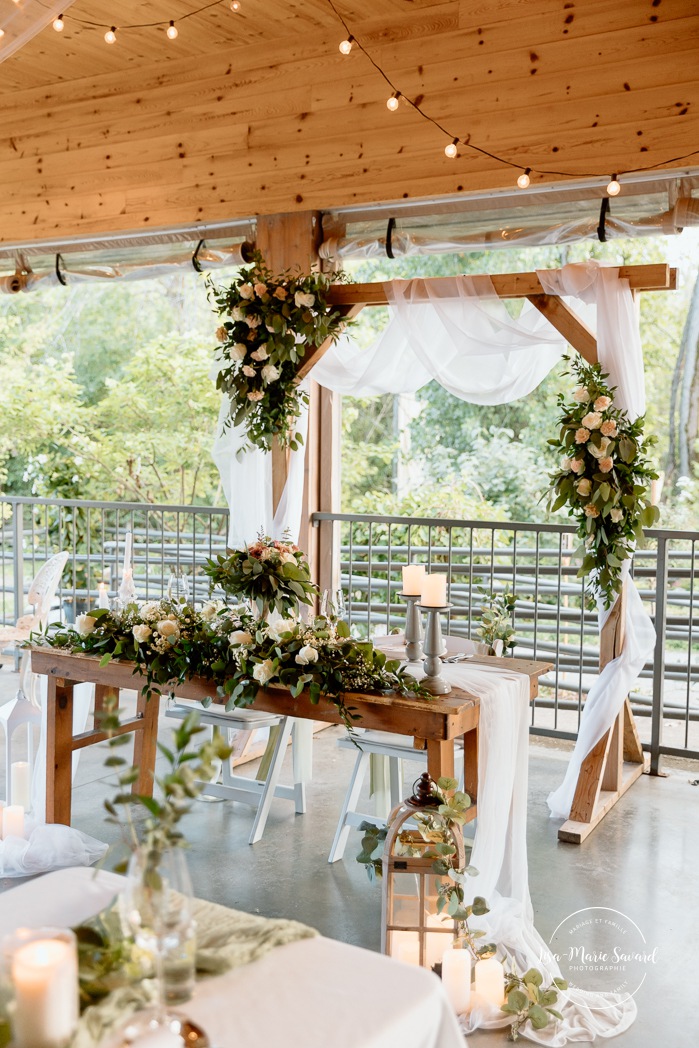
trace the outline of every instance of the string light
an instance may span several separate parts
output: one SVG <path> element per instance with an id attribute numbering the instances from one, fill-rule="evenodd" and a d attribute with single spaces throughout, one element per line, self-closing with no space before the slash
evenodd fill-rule
<path id="1" fill-rule="evenodd" d="M 3 29 L 1 27 L 0 29 L 0 40 L 5 34 L 5 33 Z"/>
<path id="2" fill-rule="evenodd" d="M 339 51 L 344 55 L 349 55 L 352 49 L 352 46 L 354 41 L 354 37 L 350 34 L 347 38 L 341 41 L 339 45 Z"/>
<path id="3" fill-rule="evenodd" d="M 458 156 L 458 145 L 459 139 L 455 137 L 452 142 L 447 145 L 444 150 L 445 155 L 452 160 Z"/>
<path id="4" fill-rule="evenodd" d="M 231 0 L 230 7 L 233 12 L 238 12 L 241 7 L 240 0 Z"/>
<path id="5" fill-rule="evenodd" d="M 176 39 L 178 36 L 178 30 L 174 23 L 174 20 L 170 20 L 170 22 L 166 32 L 167 37 L 172 40 Z"/>
<path id="6" fill-rule="evenodd" d="M 57 32 L 62 32 L 65 24 L 63 20 L 62 12 L 53 22 L 53 29 Z"/>
<path id="7" fill-rule="evenodd" d="M 621 190 L 621 185 L 617 179 L 617 175 L 613 174 L 611 179 L 606 188 L 606 191 L 609 196 L 618 196 Z"/>
<path id="8" fill-rule="evenodd" d="M 116 28 L 117 27 L 113 26 L 105 33 L 104 38 L 105 42 L 109 44 L 114 44 L 116 41 Z"/>
<path id="9" fill-rule="evenodd" d="M 388 98 L 386 105 L 389 111 L 395 112 L 399 107 L 401 95 L 401 91 L 396 91 L 393 95 Z"/>
<path id="10" fill-rule="evenodd" d="M 517 179 L 517 186 L 521 189 L 525 189 L 529 187 L 530 183 L 530 175 L 531 169 L 527 167 L 521 175 Z"/>

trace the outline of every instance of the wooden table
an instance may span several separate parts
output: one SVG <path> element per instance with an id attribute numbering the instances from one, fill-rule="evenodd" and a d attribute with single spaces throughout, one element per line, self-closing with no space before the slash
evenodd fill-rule
<path id="1" fill-rule="evenodd" d="M 79 749 L 105 741 L 108 736 L 100 729 L 99 720 L 107 695 L 118 696 L 120 689 L 138 691 L 136 716 L 122 723 L 118 734 L 134 732 L 134 763 L 140 771 L 132 790 L 143 795 L 152 795 L 160 701 L 155 696 L 148 701 L 140 692 L 147 679 L 134 671 L 132 662 L 113 660 L 101 668 L 98 657 L 70 654 L 46 647 L 31 648 L 32 672 L 47 675 L 46 822 L 71 825 L 72 754 Z M 447 695 L 428 699 L 415 699 L 396 694 L 345 693 L 345 702 L 360 715 L 359 727 L 413 736 L 416 748 L 427 750 L 428 771 L 434 780 L 444 775 L 454 776 L 454 741 L 463 736 L 464 748 L 465 789 L 474 802 L 468 814 L 474 819 L 477 812 L 479 699 L 456 687 Z M 305 692 L 295 698 L 282 686 L 261 687 L 251 708 L 274 714 L 341 724 L 341 719 L 333 702 L 323 698 L 313 706 Z M 73 687 L 80 682 L 95 684 L 94 727 L 73 737 Z M 549 670 L 550 664 L 525 660 L 475 657 L 473 661 L 525 674 L 530 680 L 530 699 L 538 695 L 538 677 Z M 163 693 L 198 701 L 208 696 L 221 705 L 227 701 L 216 694 L 216 685 L 203 678 L 193 678 L 170 688 L 163 686 Z"/>

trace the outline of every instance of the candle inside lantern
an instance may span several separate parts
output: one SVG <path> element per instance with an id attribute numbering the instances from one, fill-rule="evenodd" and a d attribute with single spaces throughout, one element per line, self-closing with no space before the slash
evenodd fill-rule
<path id="1" fill-rule="evenodd" d="M 98 598 L 97 607 L 101 609 L 108 609 L 109 607 L 108 588 L 106 583 L 100 582 L 98 586 Z"/>
<path id="2" fill-rule="evenodd" d="M 475 992 L 485 1001 L 498 1007 L 503 1004 L 505 996 L 504 990 L 505 982 L 503 965 L 493 956 L 488 958 L 478 960 L 475 966 Z"/>
<path id="3" fill-rule="evenodd" d="M 419 933 L 416 931 L 390 931 L 391 938 L 390 953 L 393 958 L 404 963 L 419 966 L 420 961 L 419 958 L 420 951 L 419 940 Z"/>
<path id="4" fill-rule="evenodd" d="M 420 596 L 422 592 L 422 587 L 425 576 L 425 566 L 421 564 L 409 564 L 402 567 L 402 572 L 403 594 L 408 595 Z"/>
<path id="5" fill-rule="evenodd" d="M 444 607 L 447 603 L 447 578 L 446 574 L 439 574 L 434 573 L 425 575 L 422 585 L 421 594 L 421 605 L 427 607 Z"/>
<path id="6" fill-rule="evenodd" d="M 75 940 L 39 939 L 20 947 L 12 958 L 12 980 L 15 997 L 15 1005 L 12 1021 L 15 1045 L 19 1048 L 59 1048 L 70 1041 L 78 1022 L 78 970 Z"/>
<path id="7" fill-rule="evenodd" d="M 25 809 L 30 808 L 31 798 L 30 769 L 28 763 L 23 761 L 12 762 L 11 769 L 11 797 L 13 804 L 21 806 Z"/>
<path id="8" fill-rule="evenodd" d="M 427 931 L 425 935 L 425 966 L 431 969 L 437 964 L 441 962 L 445 949 L 452 943 L 454 927 L 453 920 L 445 915 L 429 914 L 424 922 L 428 929 L 441 929 L 441 931 Z"/>
<path id="9" fill-rule="evenodd" d="M 9 805 L 4 808 L 3 817 L 3 839 L 12 836 L 24 838 L 24 807 L 20 805 Z"/>
<path id="10" fill-rule="evenodd" d="M 467 1012 L 470 1006 L 471 988 L 471 958 L 467 949 L 448 948 L 442 956 L 442 982 L 450 1002 L 456 1013 L 461 1014 Z"/>

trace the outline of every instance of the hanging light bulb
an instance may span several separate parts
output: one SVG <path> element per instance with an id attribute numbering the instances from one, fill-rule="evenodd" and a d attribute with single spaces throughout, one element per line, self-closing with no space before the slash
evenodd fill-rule
<path id="1" fill-rule="evenodd" d="M 349 55 L 352 49 L 354 38 L 351 34 L 348 37 L 340 42 L 339 47 L 340 52 L 344 55 Z"/>
<path id="2" fill-rule="evenodd" d="M 606 191 L 609 196 L 616 196 L 620 193 L 621 189 L 621 185 L 617 179 L 617 175 L 613 174 L 611 179 L 606 188 Z"/>
<path id="3" fill-rule="evenodd" d="M 401 95 L 401 91 L 396 91 L 393 95 L 389 97 L 386 103 L 387 107 L 391 112 L 395 112 L 399 107 Z"/>
<path id="4" fill-rule="evenodd" d="M 4 31 L 1 27 L 0 30 L 0 40 L 5 35 Z"/>
<path id="5" fill-rule="evenodd" d="M 241 6 L 240 0 L 231 0 L 230 7 L 232 11 L 237 12 L 240 10 Z"/>
<path id="6" fill-rule="evenodd" d="M 174 20 L 170 20 L 170 22 L 166 32 L 167 37 L 172 40 L 176 39 L 178 36 L 178 30 L 174 23 Z"/>
<path id="7" fill-rule="evenodd" d="M 109 44 L 114 44 L 116 41 L 116 27 L 112 26 L 105 34 L 104 39 Z"/>
<path id="8" fill-rule="evenodd" d="M 62 32 L 64 28 L 64 24 L 63 17 L 62 13 L 53 21 L 53 29 L 57 32 Z"/>
<path id="9" fill-rule="evenodd" d="M 530 183 L 530 168 L 526 168 L 523 173 L 518 176 L 517 181 L 517 186 L 521 189 L 525 189 L 529 187 Z"/>
<path id="10" fill-rule="evenodd" d="M 447 145 L 444 150 L 445 155 L 449 158 L 452 159 L 456 158 L 458 154 L 458 138 L 455 138 L 452 142 Z"/>

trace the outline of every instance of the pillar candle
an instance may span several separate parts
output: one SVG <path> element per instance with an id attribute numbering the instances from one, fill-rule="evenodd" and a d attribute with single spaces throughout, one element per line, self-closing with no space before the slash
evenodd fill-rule
<path id="1" fill-rule="evenodd" d="M 11 799 L 13 804 L 28 809 L 31 804 L 31 794 L 30 771 L 29 764 L 24 761 L 12 762 L 11 769 Z"/>
<path id="2" fill-rule="evenodd" d="M 425 566 L 421 564 L 409 564 L 402 567 L 402 573 L 403 593 L 407 595 L 420 595 L 422 592 L 422 587 L 425 576 Z"/>
<path id="3" fill-rule="evenodd" d="M 24 838 L 24 807 L 20 805 L 9 805 L 4 808 L 3 817 L 3 839 L 12 836 Z"/>
<path id="4" fill-rule="evenodd" d="M 447 578 L 446 574 L 438 574 L 434 573 L 425 575 L 421 591 L 421 605 L 429 607 L 444 607 L 447 602 Z"/>
<path id="5" fill-rule="evenodd" d="M 98 586 L 98 601 L 97 606 L 101 609 L 108 609 L 109 607 L 108 589 L 106 583 L 100 582 Z"/>
<path id="6" fill-rule="evenodd" d="M 471 958 L 468 950 L 458 948 L 448 948 L 442 956 L 442 982 L 450 1002 L 457 1014 L 462 1014 L 468 1011 L 470 1005 L 471 989 Z"/>
<path id="7" fill-rule="evenodd" d="M 402 962 L 416 966 L 420 964 L 419 957 L 419 933 L 416 931 L 390 931 L 390 955 L 395 959 Z"/>
<path id="8" fill-rule="evenodd" d="M 78 975 L 76 943 L 54 939 L 39 939 L 19 948 L 12 959 L 12 981 L 15 998 L 15 1005 L 12 1021 L 15 1045 L 19 1048 L 59 1048 L 71 1039 L 78 1022 Z"/>
<path id="9" fill-rule="evenodd" d="M 437 914 L 430 914 L 426 917 L 425 924 L 427 928 L 442 929 L 434 932 L 427 931 L 425 937 L 425 966 L 431 969 L 436 964 L 441 962 L 445 949 L 452 943 L 454 927 L 453 920 L 445 915 Z"/>
<path id="10" fill-rule="evenodd" d="M 132 534 L 131 530 L 126 531 L 123 565 L 123 575 L 132 568 Z"/>
<path id="11" fill-rule="evenodd" d="M 478 960 L 475 966 L 475 992 L 485 1001 L 491 1004 L 499 1006 L 503 1004 L 505 996 L 504 992 L 505 982 L 503 965 L 494 957 Z"/>

